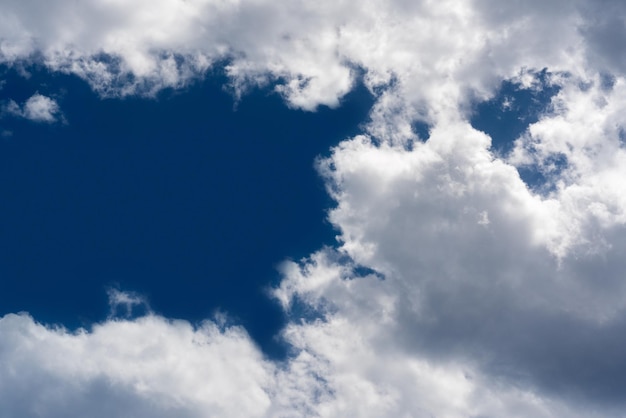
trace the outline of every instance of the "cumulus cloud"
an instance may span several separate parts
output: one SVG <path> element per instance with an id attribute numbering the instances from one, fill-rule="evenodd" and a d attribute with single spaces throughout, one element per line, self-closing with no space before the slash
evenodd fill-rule
<path id="1" fill-rule="evenodd" d="M 5 107 L 5 111 L 13 115 L 27 119 L 35 122 L 52 123 L 56 122 L 62 115 L 58 103 L 53 99 L 37 93 L 32 96 L 21 106 L 11 99 Z"/>
<path id="2" fill-rule="evenodd" d="M 265 361 L 241 328 L 220 329 L 211 321 L 194 328 L 184 321 L 171 321 L 151 315 L 133 321 L 123 320 L 111 320 L 96 326 L 89 332 L 83 330 L 73 333 L 61 328 L 47 328 L 27 316 L 10 314 L 0 319 L 0 375 L 0 396 L 3 417 L 43 416 L 48 417 L 86 416 L 100 417 L 121 416 L 147 417 L 172 416 L 190 417 L 221 416 L 227 417 L 244 416 L 256 417 L 263 416 L 271 403 L 264 389 L 272 382 L 272 366 Z"/>
<path id="3" fill-rule="evenodd" d="M 266 361 L 242 328 L 223 328 L 210 320 L 198 327 L 149 314 L 135 319 L 110 319 L 88 331 L 72 332 L 42 325 L 25 315 L 7 315 L 0 320 L 0 396 L 9 416 L 85 415 L 86 410 L 109 416 L 126 411 L 135 416 L 362 416 L 506 416 L 533 417 L 620 416 L 625 406 L 619 389 L 626 387 L 626 288 L 624 280 L 626 241 L 625 155 L 626 75 L 619 41 L 626 12 L 619 1 L 387 1 L 349 2 L 345 1 L 299 2 L 188 0 L 71 2 L 56 0 L 31 8 L 23 2 L 5 1 L 0 19 L 0 58 L 8 64 L 38 59 L 52 70 L 78 74 L 103 95 L 152 94 L 162 88 L 186 85 L 218 62 L 224 63 L 235 95 L 253 86 L 273 85 L 291 107 L 313 110 L 319 105 L 336 106 L 359 75 L 377 99 L 362 133 L 339 144 L 317 165 L 336 204 L 328 216 L 339 232 L 337 248 L 324 248 L 303 261 L 284 263 L 282 283 L 272 292 L 291 318 L 282 335 L 293 350 L 282 363 Z M 538 72 L 545 68 L 551 85 L 559 88 L 547 111 L 516 140 L 509 155 L 494 155 L 489 136 L 474 129 L 468 120 L 476 102 L 492 97 L 504 79 L 539 90 Z M 115 293 L 111 305 L 130 308 L 145 303 L 135 295 Z M 523 167 L 542 174 L 542 184 L 527 185 L 518 174 Z M 413 128 L 417 122 L 429 125 L 429 140 L 418 137 Z M 28 104 L 11 107 L 25 116 Z"/>
<path id="4" fill-rule="evenodd" d="M 355 326 L 340 316 L 304 325 L 291 325 L 284 333 L 297 352 L 286 364 L 278 364 L 265 360 L 242 328 L 221 328 L 210 320 L 196 327 L 184 321 L 174 321 L 151 315 L 132 320 L 112 320 L 96 325 L 89 331 L 70 332 L 62 328 L 45 327 L 26 315 L 10 314 L 0 318 L 0 390 L 4 417 L 40 416 L 45 417 L 83 416 L 184 417 L 253 417 L 350 416 L 369 417 L 436 414 L 441 416 L 460 417 L 470 413 L 479 416 L 553 416 L 566 412 L 568 416 L 584 416 L 561 404 L 543 400 L 530 392 L 489 382 L 473 371 L 470 365 L 432 363 L 385 342 L 378 326 L 369 327 L 361 320 Z M 317 263 L 314 269 L 335 268 Z"/>
<path id="5" fill-rule="evenodd" d="M 593 35 L 585 28 L 594 27 L 598 13 L 586 13 L 590 2 L 558 0 L 503 4 L 489 0 L 429 2 L 369 1 L 356 7 L 349 1 L 324 1 L 311 5 L 303 1 L 280 3 L 268 1 L 180 0 L 137 1 L 131 5 L 117 1 L 84 1 L 79 6 L 67 0 L 54 0 L 31 7 L 16 0 L 4 1 L 0 33 L 0 57 L 5 64 L 27 59 L 39 59 L 51 68 L 81 75 L 103 94 L 153 93 L 163 87 L 185 85 L 216 62 L 228 60 L 227 70 L 235 90 L 240 91 L 251 85 L 279 82 L 277 88 L 292 106 L 313 110 L 318 105 L 335 106 L 352 85 L 359 68 L 365 71 L 365 79 L 372 89 L 396 83 L 403 96 L 388 97 L 379 103 L 379 112 L 384 102 L 403 109 L 407 116 L 431 119 L 444 109 L 467 99 L 468 89 L 474 89 L 478 95 L 486 95 L 502 76 L 513 76 L 522 68 L 550 68 L 556 70 L 579 71 L 585 65 L 591 65 L 590 54 L 595 58 Z M 615 51 L 607 47 L 602 54 L 608 58 Z"/>
<path id="6" fill-rule="evenodd" d="M 489 138 L 464 124 L 433 128 L 429 141 L 409 151 L 388 145 L 374 145 L 369 137 L 360 136 L 339 145 L 321 167 L 338 205 L 330 214 L 331 221 L 340 229 L 341 250 L 354 260 L 383 274 L 384 281 L 375 277 L 334 279 L 319 273 L 289 276 L 277 291 L 285 306 L 298 297 L 329 313 L 330 317 L 341 316 L 353 327 L 359 324 L 376 329 L 383 336 L 381 345 L 402 346 L 406 352 L 435 363 L 453 361 L 472 364 L 495 381 L 539 391 L 544 399 L 559 399 L 621 402 L 620 391 L 626 357 L 622 355 L 626 288 L 623 280 L 624 222 L 618 214 L 590 210 L 589 206 L 603 208 L 614 201 L 609 184 L 604 195 L 580 185 L 564 187 L 547 198 L 533 193 L 522 181 L 514 168 L 489 153 Z"/>

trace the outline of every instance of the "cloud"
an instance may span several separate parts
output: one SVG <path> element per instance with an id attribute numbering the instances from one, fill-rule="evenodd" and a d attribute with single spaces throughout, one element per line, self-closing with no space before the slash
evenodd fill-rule
<path id="1" fill-rule="evenodd" d="M 396 146 L 374 144 L 371 139 L 363 135 L 337 145 L 331 157 L 321 162 L 321 170 L 338 205 L 330 213 L 330 219 L 340 231 L 341 251 L 356 262 L 382 273 L 384 281 L 374 276 L 359 278 L 350 272 L 330 276 L 325 269 L 315 268 L 319 260 L 306 261 L 301 274 L 294 265 L 276 293 L 286 307 L 298 299 L 327 313 L 329 318 L 342 318 L 352 329 L 361 326 L 377 335 L 373 347 L 384 352 L 400 346 L 408 356 L 434 364 L 453 362 L 471 365 L 489 381 L 528 390 L 543 400 L 566 399 L 574 405 L 583 398 L 590 406 L 623 404 L 616 387 L 622 387 L 626 361 L 624 345 L 626 287 L 623 281 L 624 223 L 621 195 L 610 180 L 620 178 L 623 167 L 612 163 L 597 170 L 597 176 L 607 181 L 585 176 L 585 181 L 560 187 L 549 196 L 536 195 L 523 183 L 514 167 L 490 154 L 488 137 L 464 123 L 448 124 L 433 128 L 428 142 L 416 144 L 412 152 Z M 612 156 L 620 161 L 625 151 L 611 147 Z M 615 147 L 607 138 L 598 138 L 600 143 Z M 548 123 L 545 119 L 529 129 Z M 325 264 L 343 264 L 332 259 Z"/>
<path id="2" fill-rule="evenodd" d="M 132 292 L 124 292 L 114 288 L 109 288 L 107 291 L 108 301 L 110 308 L 110 317 L 112 318 L 121 313 L 127 317 L 130 317 L 133 313 L 133 308 L 139 308 L 143 307 L 149 314 L 150 312 L 149 304 L 145 297 Z"/>
<path id="3" fill-rule="evenodd" d="M 493 386 L 479 375 L 473 374 L 469 365 L 433 364 L 384 342 L 377 326 L 368 328 L 362 320 L 354 325 L 339 317 L 303 325 L 291 325 L 285 332 L 297 352 L 285 365 L 265 361 L 241 327 L 221 328 L 209 320 L 195 328 L 185 321 L 173 321 L 152 315 L 130 320 L 111 320 L 95 325 L 91 331 L 80 330 L 76 332 L 41 325 L 25 314 L 17 315 L 10 314 L 0 318 L 0 374 L 0 395 L 4 417 L 40 416 L 45 417 L 77 416 L 192 417 L 253 417 L 350 416 L 373 417 L 436 413 L 443 416 L 460 417 L 470 414 L 493 416 L 559 416 L 550 414 L 566 412 L 568 416 L 583 416 L 564 406 L 541 399 L 523 390 Z"/>
<path id="4" fill-rule="evenodd" d="M 243 329 L 207 322 L 198 327 L 153 315 L 121 320 L 113 318 L 79 333 L 44 326 L 25 315 L 5 315 L 0 322 L 1 400 L 10 417 L 41 414 L 48 416 L 95 414 L 149 416 L 362 416 L 505 416 L 534 417 L 619 416 L 625 405 L 619 389 L 626 386 L 626 285 L 624 281 L 626 241 L 625 157 L 625 72 L 618 43 L 610 41 L 622 33 L 625 10 L 618 1 L 425 1 L 369 1 L 357 7 L 346 1 L 283 4 L 265 1 L 87 1 L 79 4 L 56 0 L 35 9 L 18 0 L 5 2 L 0 23 L 0 55 L 6 64 L 38 59 L 52 70 L 78 74 L 103 95 L 153 94 L 161 88 L 185 86 L 219 62 L 224 64 L 235 95 L 255 86 L 274 86 L 290 106 L 313 111 L 319 105 L 337 106 L 359 76 L 377 98 L 362 134 L 341 142 L 317 166 L 335 203 L 328 216 L 339 232 L 337 248 L 323 248 L 306 259 L 282 265 L 283 280 L 272 293 L 291 317 L 282 335 L 292 349 L 289 358 L 281 363 L 265 360 Z M 492 154 L 491 137 L 471 127 L 469 118 L 477 102 L 491 98 L 504 80 L 540 90 L 539 74 L 543 68 L 551 86 L 559 87 L 549 107 L 516 141 L 509 155 Z M 55 115 L 43 95 L 29 107 L 10 104 L 16 114 Z M 145 303 L 135 295 L 117 293 L 111 304 L 130 308 Z M 523 167 L 542 174 L 542 184 L 527 185 L 518 174 Z M 413 128 L 417 122 L 429 125 L 429 139 L 419 138 Z"/>
<path id="5" fill-rule="evenodd" d="M 591 59 L 597 60 L 598 65 L 602 67 L 605 71 L 623 73 L 626 69 L 626 61 L 624 58 L 624 44 L 618 41 L 626 35 L 625 18 L 626 8 L 623 2 L 612 0 L 602 0 L 595 2 L 589 2 L 584 4 L 584 11 L 589 17 L 588 21 L 582 26 L 581 30 L 584 33 Z"/>
<path id="6" fill-rule="evenodd" d="M 35 122 L 50 123 L 56 122 L 62 115 L 58 104 L 55 100 L 37 93 L 32 96 L 21 106 L 11 99 L 5 107 L 5 111 L 16 116 L 24 118 Z"/>
<path id="7" fill-rule="evenodd" d="M 513 76 L 523 68 L 550 68 L 554 71 L 580 71 L 585 67 L 595 68 L 596 53 L 608 59 L 616 50 L 595 48 L 594 35 L 584 29 L 594 26 L 602 8 L 593 6 L 594 2 L 554 0 L 547 2 L 534 1 L 505 5 L 489 0 L 428 2 L 370 1 L 355 9 L 349 1 L 321 1 L 313 6 L 301 1 L 284 4 L 268 1 L 179 0 L 138 1 L 131 5 L 117 1 L 85 1 L 78 7 L 68 0 L 54 0 L 31 7 L 16 0 L 4 2 L 0 33 L 0 59 L 8 64 L 27 59 L 41 60 L 52 69 L 77 74 L 89 81 L 95 89 L 105 95 L 152 94 L 161 88 L 182 86 L 200 76 L 216 62 L 228 62 L 227 70 L 236 91 L 244 91 L 251 86 L 276 82 L 278 90 L 291 106 L 312 110 L 319 105 L 336 106 L 353 84 L 358 73 L 363 72 L 368 86 L 374 90 L 396 83 L 401 96 L 387 93 L 376 109 L 388 116 L 399 105 L 407 116 L 430 120 L 446 108 L 467 101 L 472 90 L 480 96 L 488 95 L 500 78 Z M 399 135 L 407 129 L 396 127 L 393 131 Z"/>
<path id="8" fill-rule="evenodd" d="M 270 402 L 264 388 L 272 382 L 272 370 L 241 328 L 220 329 L 213 323 L 208 321 L 195 328 L 183 321 L 172 321 L 151 315 L 134 320 L 113 320 L 97 325 L 89 332 L 83 330 L 73 333 L 61 328 L 47 328 L 25 315 L 10 315 L 0 318 L 0 375 L 0 396 L 4 417 L 42 416 L 48 417 L 79 416 L 105 417 L 116 416 L 154 417 L 161 416 L 203 417 L 208 416 L 264 416 Z"/>

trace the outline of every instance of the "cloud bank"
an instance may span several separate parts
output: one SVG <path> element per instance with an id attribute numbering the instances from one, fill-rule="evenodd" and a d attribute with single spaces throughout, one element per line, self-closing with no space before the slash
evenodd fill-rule
<path id="1" fill-rule="evenodd" d="M 0 400 L 8 416 L 125 416 L 376 417 L 387 416 L 498 417 L 625 416 L 621 388 L 626 387 L 626 287 L 624 282 L 626 239 L 625 149 L 626 67 L 622 59 L 626 7 L 619 1 L 417 1 L 315 2 L 168 0 L 126 3 L 112 0 L 73 2 L 58 0 L 39 3 L 4 2 L 0 16 L 0 58 L 11 66 L 40 61 L 51 69 L 80 75 L 103 95 L 153 94 L 161 88 L 184 86 L 224 61 L 235 95 L 255 86 L 273 85 L 291 107 L 313 110 L 321 105 L 337 106 L 359 76 L 377 99 L 362 134 L 339 144 L 317 165 L 336 204 L 328 216 L 339 232 L 337 248 L 324 248 L 302 261 L 282 265 L 283 282 L 272 292 L 291 318 L 282 335 L 293 351 L 282 364 L 264 359 L 243 329 L 209 321 L 197 327 L 150 314 L 137 319 L 111 319 L 79 333 L 43 326 L 27 315 L 5 315 L 0 321 Z M 510 153 L 496 155 L 489 136 L 468 123 L 477 102 L 491 98 L 505 79 L 528 89 L 542 89 L 538 74 L 544 68 L 557 91 L 547 111 L 516 140 Z M 542 174 L 542 184 L 525 184 L 518 172 L 525 167 Z M 126 307 L 140 302 L 135 296 L 116 294 L 115 299 Z M 417 122 L 429 125 L 429 139 L 421 138 L 413 129 Z"/>

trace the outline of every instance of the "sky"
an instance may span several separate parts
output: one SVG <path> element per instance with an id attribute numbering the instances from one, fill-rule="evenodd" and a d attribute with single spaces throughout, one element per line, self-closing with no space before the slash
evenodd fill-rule
<path id="1" fill-rule="evenodd" d="M 3 287 L 1 299 L 4 312 L 28 311 L 42 321 L 77 328 L 105 318 L 109 312 L 106 292 L 111 289 L 137 292 L 145 297 L 156 312 L 199 322 L 221 309 L 234 316 L 270 353 L 280 354 L 281 343 L 273 338 L 285 321 L 280 307 L 267 296 L 266 287 L 280 279 L 275 267 L 286 258 L 301 259 L 321 245 L 334 243 L 333 227 L 323 218 L 331 203 L 314 168 L 314 159 L 346 135 L 355 134 L 373 99 L 365 88 L 355 89 L 337 111 L 304 112 L 287 109 L 277 95 L 265 90 L 249 95 L 238 105 L 221 87 L 225 79 L 214 73 L 185 90 L 165 92 L 154 98 L 100 99 L 83 80 L 71 75 L 56 76 L 41 68 L 31 68 L 27 79 L 13 69 L 5 68 L 5 86 L 0 93 L 7 104 L 13 100 L 27 112 L 30 98 L 60 95 L 53 103 L 64 112 L 56 123 L 35 123 L 26 115 L 6 114 L 2 121 L 4 130 L 12 133 L 3 139 L 3 195 L 7 201 L 1 210 L 6 257 L 2 265 Z"/>
<path id="2" fill-rule="evenodd" d="M 550 0 L 502 3 L 494 0 L 269 2 L 265 0 L 5 1 L 0 11 L 0 418 L 89 416 L 94 417 L 614 417 L 626 416 L 626 260 L 626 116 L 626 5 L 616 0 Z"/>

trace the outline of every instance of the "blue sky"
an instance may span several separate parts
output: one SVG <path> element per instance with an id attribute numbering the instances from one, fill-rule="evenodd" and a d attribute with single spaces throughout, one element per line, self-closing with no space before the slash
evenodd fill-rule
<path id="1" fill-rule="evenodd" d="M 626 380 L 626 263 L 626 195 L 622 179 L 626 177 L 626 67 L 623 62 L 626 10 L 620 1 L 530 1 L 523 4 L 484 0 L 432 2 L 373 1 L 357 7 L 350 1 L 277 3 L 268 1 L 160 0 L 130 2 L 57 0 L 45 2 L 6 1 L 0 9 L 0 417 L 377 417 L 422 416 L 598 417 L 623 415 Z"/>
<path id="2" fill-rule="evenodd" d="M 37 92 L 56 96 L 63 111 L 63 121 L 50 125 L 8 116 L 3 119 L 3 129 L 13 132 L 3 140 L 3 193 L 8 203 L 2 207 L 3 245 L 7 250 L 2 276 L 14 278 L 5 282 L 2 304 L 5 312 L 29 311 L 41 320 L 76 328 L 107 317 L 107 287 L 142 293 L 156 312 L 199 322 L 221 308 L 237 318 L 266 350 L 275 350 L 273 337 L 284 323 L 282 312 L 266 293 L 266 288 L 278 280 L 277 265 L 286 258 L 301 259 L 322 245 L 333 245 L 335 232 L 324 216 L 331 203 L 314 168 L 315 159 L 343 138 L 356 133 L 372 102 L 371 94 L 361 87 L 343 99 L 341 109 L 310 112 L 288 109 L 271 89 L 257 90 L 238 103 L 222 88 L 226 79 L 215 73 L 181 91 L 163 91 L 158 97 L 101 100 L 83 81 L 74 76 L 49 74 L 44 68 L 32 67 L 28 79 L 6 67 L 3 100 L 25 101 Z"/>

